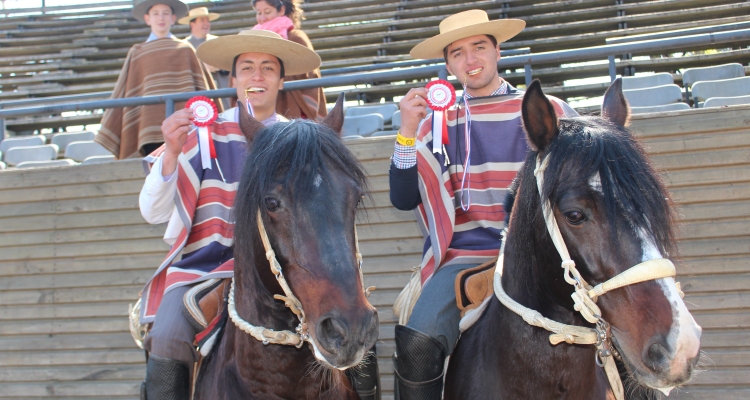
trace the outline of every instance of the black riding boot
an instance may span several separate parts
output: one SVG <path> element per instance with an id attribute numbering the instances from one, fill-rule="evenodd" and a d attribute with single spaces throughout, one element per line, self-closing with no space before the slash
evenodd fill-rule
<path id="1" fill-rule="evenodd" d="M 365 358 L 359 371 L 352 371 L 350 377 L 355 388 L 361 400 L 380 400 L 381 396 L 380 379 L 379 374 L 378 363 L 375 346 L 373 346 L 370 352 Z"/>
<path id="2" fill-rule="evenodd" d="M 188 400 L 190 395 L 190 375 L 188 366 L 183 362 L 151 355 L 148 360 L 145 383 L 141 388 L 141 400 Z"/>
<path id="3" fill-rule="evenodd" d="M 396 325 L 395 330 L 396 354 L 394 354 L 394 372 L 396 376 L 395 387 L 395 400 L 438 400 L 442 398 L 443 382 L 443 374 L 446 351 L 441 343 L 432 337 L 403 325 Z"/>

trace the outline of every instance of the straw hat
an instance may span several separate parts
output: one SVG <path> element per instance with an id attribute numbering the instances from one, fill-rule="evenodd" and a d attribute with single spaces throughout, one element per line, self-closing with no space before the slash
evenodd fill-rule
<path id="1" fill-rule="evenodd" d="M 134 5 L 132 11 L 133 18 L 145 23 L 144 16 L 152 6 L 159 4 L 164 4 L 171 7 L 175 15 L 178 19 L 183 17 L 188 14 L 188 6 L 181 1 L 177 0 L 134 0 Z"/>
<path id="2" fill-rule="evenodd" d="M 189 10 L 188 16 L 179 19 L 177 22 L 182 25 L 188 25 L 193 20 L 200 17 L 207 17 L 209 21 L 213 21 L 219 18 L 221 14 L 215 13 L 210 13 L 207 7 L 200 7 Z"/>
<path id="3" fill-rule="evenodd" d="M 493 35 L 498 43 L 506 41 L 521 32 L 525 26 L 525 21 L 517 19 L 502 19 L 490 21 L 485 10 L 469 10 L 446 17 L 439 25 L 440 34 L 425 40 L 417 45 L 409 52 L 414 59 L 425 59 L 442 58 L 444 48 L 455 41 L 477 35 Z"/>
<path id="4" fill-rule="evenodd" d="M 278 57 L 284 64 L 285 72 L 287 76 L 307 73 L 319 67 L 322 63 L 319 55 L 307 47 L 285 39 L 274 32 L 262 30 L 245 30 L 236 35 L 224 36 L 202 43 L 197 50 L 197 55 L 200 60 L 209 65 L 228 71 L 232 70 L 232 64 L 236 56 L 246 53 L 265 53 Z"/>

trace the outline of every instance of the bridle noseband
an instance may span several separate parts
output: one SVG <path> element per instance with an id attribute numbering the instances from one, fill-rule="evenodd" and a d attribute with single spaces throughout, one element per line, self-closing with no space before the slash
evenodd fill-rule
<path id="1" fill-rule="evenodd" d="M 285 295 L 273 295 L 275 299 L 284 301 L 285 305 L 297 316 L 300 322 L 294 332 L 286 330 L 280 331 L 252 325 L 240 317 L 236 310 L 234 295 L 234 277 L 232 277 L 228 301 L 228 312 L 233 324 L 265 345 L 269 344 L 292 345 L 300 349 L 305 342 L 312 342 L 309 332 L 304 311 L 300 302 L 292 292 L 283 274 L 281 266 L 272 247 L 262 220 L 260 209 L 257 213 L 257 225 L 270 267 Z M 364 288 L 364 282 L 362 269 L 363 259 L 359 248 L 357 232 L 355 227 L 355 248 L 359 271 L 364 293 L 369 297 L 370 291 L 375 289 L 374 287 Z"/>
<path id="2" fill-rule="evenodd" d="M 574 307 L 589 323 L 596 324 L 595 328 L 590 328 L 563 324 L 544 317 L 537 311 L 525 307 L 508 296 L 502 286 L 502 281 L 505 241 L 502 245 L 497 263 L 493 284 L 495 295 L 502 304 L 523 318 L 528 324 L 542 328 L 552 332 L 549 339 L 554 346 L 562 342 L 570 344 L 594 344 L 597 349 L 595 360 L 598 365 L 604 368 L 616 400 L 624 400 L 624 391 L 620 377 L 614 362 L 607 362 L 611 355 L 617 356 L 617 352 L 611 344 L 610 325 L 602 317 L 601 309 L 596 304 L 598 297 L 615 289 L 641 282 L 676 276 L 676 269 L 670 260 L 662 258 L 649 260 L 636 265 L 606 281 L 593 287 L 587 283 L 576 268 L 575 262 L 571 259 L 551 207 L 549 200 L 543 197 L 543 184 L 544 174 L 550 159 L 549 155 L 542 161 L 541 154 L 537 157 L 534 174 L 541 199 L 543 213 L 548 232 L 561 258 L 565 281 L 574 287 L 573 295 Z"/>

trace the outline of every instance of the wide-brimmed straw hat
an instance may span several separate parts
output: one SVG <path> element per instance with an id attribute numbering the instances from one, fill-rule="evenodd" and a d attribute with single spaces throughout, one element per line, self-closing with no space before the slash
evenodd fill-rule
<path id="1" fill-rule="evenodd" d="M 182 25 L 188 25 L 193 20 L 200 17 L 207 17 L 209 21 L 213 21 L 220 18 L 220 14 L 216 13 L 210 13 L 207 7 L 199 7 L 190 10 L 187 16 L 180 19 L 177 22 Z"/>
<path id="2" fill-rule="evenodd" d="M 177 0 L 136 0 L 132 10 L 133 17 L 139 21 L 145 22 L 144 17 L 152 6 L 159 4 L 164 4 L 171 7 L 175 16 L 179 19 L 188 14 L 188 6 L 181 1 Z"/>
<path id="3" fill-rule="evenodd" d="M 525 21 L 517 19 L 501 19 L 490 21 L 486 12 L 482 10 L 469 10 L 446 17 L 439 25 L 440 34 L 425 40 L 414 47 L 410 52 L 411 57 L 418 59 L 425 59 L 442 58 L 444 48 L 455 41 L 477 35 L 492 35 L 500 43 L 506 41 L 521 32 L 525 26 Z"/>
<path id="4" fill-rule="evenodd" d="M 232 64 L 236 56 L 246 53 L 266 53 L 277 57 L 283 62 L 286 75 L 295 75 L 304 74 L 320 67 L 321 61 L 319 55 L 309 48 L 283 38 L 275 32 L 262 30 L 245 30 L 236 35 L 223 36 L 203 43 L 197 48 L 197 55 L 200 60 L 207 64 L 220 69 L 228 71 L 232 70 Z"/>

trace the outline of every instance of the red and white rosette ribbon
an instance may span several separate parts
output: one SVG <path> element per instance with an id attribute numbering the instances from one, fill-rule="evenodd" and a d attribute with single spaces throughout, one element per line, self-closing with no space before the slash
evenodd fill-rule
<path id="1" fill-rule="evenodd" d="M 447 127 L 447 116 L 445 112 L 455 103 L 456 95 L 454 88 L 447 80 L 435 80 L 430 82 L 426 85 L 427 95 L 426 100 L 430 108 L 434 111 L 432 131 L 433 153 L 442 153 L 443 145 L 449 143 Z"/>
<path id="2" fill-rule="evenodd" d="M 216 104 L 210 99 L 203 96 L 198 96 L 191 98 L 186 104 L 186 108 L 193 110 L 193 124 L 197 127 L 198 131 L 199 146 L 201 153 L 202 169 L 212 169 L 211 159 L 216 159 L 216 152 L 211 139 L 208 127 L 218 118 L 218 112 Z"/>

